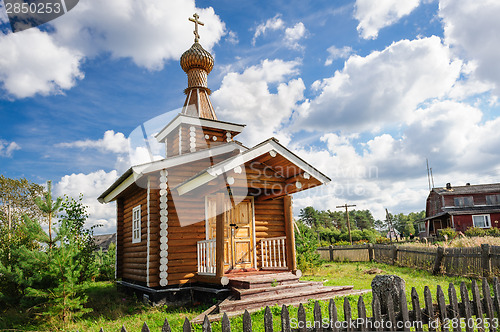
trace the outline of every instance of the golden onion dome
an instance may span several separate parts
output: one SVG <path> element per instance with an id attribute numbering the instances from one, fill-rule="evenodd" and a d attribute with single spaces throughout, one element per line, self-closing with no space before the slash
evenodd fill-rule
<path id="1" fill-rule="evenodd" d="M 214 63 L 214 59 L 212 55 L 207 51 L 196 41 L 191 47 L 191 48 L 183 53 L 180 60 L 180 64 L 183 70 L 187 73 L 194 68 L 199 68 L 205 70 L 208 74 L 213 69 Z"/>

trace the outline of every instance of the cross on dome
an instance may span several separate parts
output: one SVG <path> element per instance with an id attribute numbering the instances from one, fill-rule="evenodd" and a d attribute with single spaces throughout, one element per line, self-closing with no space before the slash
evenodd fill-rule
<path id="1" fill-rule="evenodd" d="M 195 30 L 193 32 L 195 36 L 195 42 L 198 42 L 200 38 L 198 31 L 198 25 L 204 26 L 204 23 L 198 20 L 199 19 L 199 15 L 196 13 L 193 15 L 194 19 L 193 18 L 189 18 L 189 21 L 194 22 L 195 26 Z"/>

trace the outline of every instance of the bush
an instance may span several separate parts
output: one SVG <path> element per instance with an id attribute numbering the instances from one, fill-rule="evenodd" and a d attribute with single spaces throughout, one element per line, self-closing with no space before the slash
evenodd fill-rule
<path id="1" fill-rule="evenodd" d="M 446 237 L 449 241 L 450 240 L 454 239 L 456 236 L 456 232 L 453 228 L 449 228 L 449 227 L 447 228 L 438 230 L 438 236 L 440 239 L 444 239 L 446 235 Z"/>
<path id="2" fill-rule="evenodd" d="M 489 236 L 496 237 L 500 237 L 500 229 L 495 227 L 493 228 L 487 229 L 486 231 L 486 235 Z"/>
<path id="3" fill-rule="evenodd" d="M 103 252 L 102 249 L 95 253 L 96 263 L 97 261 L 98 274 L 96 278 L 97 281 L 106 281 L 115 279 L 115 267 L 116 249 L 116 245 L 112 242 L 109 247 L 107 252 Z"/>
<path id="4" fill-rule="evenodd" d="M 389 240 L 391 239 L 381 236 L 377 238 L 375 242 L 378 244 L 388 244 L 392 241 Z"/>
<path id="5" fill-rule="evenodd" d="M 351 245 L 350 242 L 346 241 L 339 241 L 335 243 L 334 246 L 342 246 Z"/>
<path id="6" fill-rule="evenodd" d="M 465 235 L 469 237 L 474 237 L 481 236 L 481 237 L 486 235 L 486 230 L 481 228 L 475 227 L 471 227 L 473 228 L 470 228 L 465 231 Z"/>
<path id="7" fill-rule="evenodd" d="M 306 271 L 311 270 L 317 266 L 321 265 L 320 255 L 316 251 L 319 244 L 318 242 L 316 233 L 309 227 L 303 224 L 298 222 L 297 224 L 298 228 L 295 232 L 296 242 L 297 262 L 297 266 L 299 270 Z"/>

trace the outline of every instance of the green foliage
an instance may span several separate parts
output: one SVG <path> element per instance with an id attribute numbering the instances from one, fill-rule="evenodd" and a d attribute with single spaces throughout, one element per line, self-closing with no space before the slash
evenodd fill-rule
<path id="1" fill-rule="evenodd" d="M 318 241 L 316 235 L 310 227 L 299 221 L 296 222 L 298 230 L 295 231 L 297 262 L 298 269 L 303 271 L 307 271 L 313 269 L 321 264 L 319 255 L 316 250 L 318 246 Z"/>
<path id="2" fill-rule="evenodd" d="M 333 245 L 338 246 L 344 246 L 351 245 L 349 241 L 338 241 Z"/>
<path id="3" fill-rule="evenodd" d="M 388 244 L 390 243 L 390 239 L 386 237 L 381 236 L 375 239 L 377 240 L 375 242 L 378 244 Z"/>
<path id="4" fill-rule="evenodd" d="M 425 211 L 421 211 L 417 213 L 412 212 L 407 215 L 400 213 L 396 215 L 389 214 L 389 216 L 392 220 L 393 226 L 402 236 L 407 237 L 411 234 L 415 235 L 417 227 L 416 226 L 416 221 L 420 220 L 425 218 Z"/>
<path id="5" fill-rule="evenodd" d="M 22 216 L 25 214 L 31 218 L 40 221 L 43 215 L 42 212 L 35 203 L 34 198 L 43 195 L 44 191 L 43 186 L 29 181 L 23 178 L 19 179 L 15 179 L 7 178 L 0 174 L 0 225 L 1 225 L 8 220 L 7 214 L 8 210 L 7 206 L 10 206 L 11 219 L 13 228 L 18 224 L 22 222 Z"/>
<path id="6" fill-rule="evenodd" d="M 51 181 L 47 181 L 47 192 L 43 194 L 43 199 L 40 197 L 35 197 L 35 203 L 39 208 L 47 217 L 49 227 L 48 232 L 49 239 L 48 244 L 50 249 L 54 244 L 52 237 L 52 219 L 55 213 L 58 211 L 62 201 L 62 198 L 57 198 L 55 202 L 52 201 L 52 186 Z"/>
<path id="7" fill-rule="evenodd" d="M 115 267 L 116 249 L 116 245 L 112 242 L 109 247 L 107 252 L 103 252 L 101 249 L 95 253 L 96 261 L 98 269 L 98 274 L 96 280 L 101 280 L 105 281 L 110 280 L 114 280 L 115 276 Z"/>
<path id="8" fill-rule="evenodd" d="M 475 227 L 471 227 L 465 231 L 465 235 L 469 237 L 485 236 L 486 234 L 486 230 L 482 228 Z"/>
<path id="9" fill-rule="evenodd" d="M 442 239 L 446 238 L 445 237 L 445 234 L 448 240 L 452 240 L 456 236 L 456 232 L 455 229 L 451 228 L 447 228 L 443 229 L 439 229 L 438 232 L 438 237 Z"/>

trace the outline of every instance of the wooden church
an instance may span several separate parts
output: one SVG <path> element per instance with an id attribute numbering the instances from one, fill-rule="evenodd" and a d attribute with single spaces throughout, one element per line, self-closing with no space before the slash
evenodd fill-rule
<path id="1" fill-rule="evenodd" d="M 256 275 L 277 271 L 289 271 L 300 275 L 296 265 L 294 226 L 292 214 L 292 194 L 325 184 L 331 180 L 315 168 L 272 138 L 250 148 L 236 140 L 245 125 L 218 120 L 209 97 L 211 92 L 207 85 L 207 77 L 214 65 L 213 56 L 200 45 L 197 30 L 199 22 L 196 14 L 190 20 L 195 22 L 195 43 L 181 56 L 180 63 L 188 78 L 188 86 L 185 90 L 186 98 L 181 112 L 156 135 L 156 139 L 165 146 L 165 159 L 133 166 L 99 197 L 100 203 L 117 202 L 117 239 L 116 276 L 123 284 L 144 289 L 165 290 L 196 284 L 211 285 L 223 288 L 233 276 Z"/>

